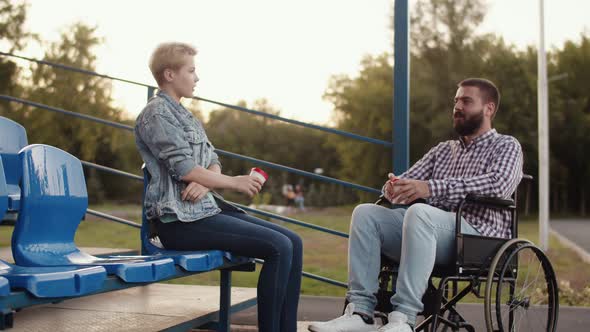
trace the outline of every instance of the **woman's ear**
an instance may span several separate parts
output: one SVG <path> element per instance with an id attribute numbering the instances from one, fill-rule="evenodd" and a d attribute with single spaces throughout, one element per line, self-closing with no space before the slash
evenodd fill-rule
<path id="1" fill-rule="evenodd" d="M 165 69 L 163 74 L 164 78 L 167 82 L 171 82 L 172 81 L 174 77 L 174 73 L 173 70 L 169 69 Z"/>

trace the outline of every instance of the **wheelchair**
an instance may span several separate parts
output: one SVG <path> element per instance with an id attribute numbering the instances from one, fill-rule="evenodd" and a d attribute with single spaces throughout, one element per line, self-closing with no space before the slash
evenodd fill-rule
<path id="1" fill-rule="evenodd" d="M 419 315 L 425 318 L 415 326 L 415 331 L 457 331 L 463 329 L 469 332 L 474 332 L 475 328 L 457 311 L 456 304 L 470 293 L 483 300 L 486 331 L 556 331 L 559 305 L 557 280 L 552 266 L 544 252 L 528 240 L 518 238 L 517 192 L 509 199 L 493 198 L 470 194 L 459 204 L 456 216 L 456 238 L 454 263 L 446 265 L 435 265 L 426 291 L 423 297 L 424 309 Z M 508 239 L 461 234 L 461 214 L 466 205 L 475 205 L 510 211 L 512 219 L 512 238 Z M 395 292 L 397 272 L 397 263 L 381 254 L 381 267 L 375 312 L 375 317 L 382 320 L 383 324 L 387 324 L 387 314 L 393 310 L 390 298 Z M 381 197 L 377 204 L 392 205 Z M 522 180 L 532 181 L 532 177 L 526 174 Z"/>

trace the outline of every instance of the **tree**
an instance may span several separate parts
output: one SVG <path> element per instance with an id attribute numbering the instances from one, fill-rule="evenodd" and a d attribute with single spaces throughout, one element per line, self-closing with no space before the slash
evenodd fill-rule
<path id="1" fill-rule="evenodd" d="M 325 133 L 293 125 L 267 118 L 253 115 L 227 108 L 212 111 L 206 127 L 207 134 L 216 148 L 267 161 L 311 172 L 316 168 L 323 168 L 329 176 L 334 176 L 340 166 L 337 154 L 333 147 L 326 144 L 327 137 Z M 281 193 L 281 186 L 286 183 L 302 183 L 307 186 L 311 184 L 310 180 L 294 174 L 268 168 L 264 168 L 270 174 L 270 179 L 265 183 L 264 192 L 272 194 L 272 202 L 283 204 Z M 221 157 L 224 174 L 233 175 L 246 174 L 254 164 L 235 158 Z M 259 100 L 252 103 L 252 108 L 269 114 L 280 115 L 279 111 L 274 108 L 265 100 Z M 245 201 L 244 197 L 227 191 L 226 196 L 232 200 Z M 246 103 L 242 101 L 237 104 L 243 107 L 247 107 Z M 328 197 L 334 203 L 337 197 Z"/>
<path id="2" fill-rule="evenodd" d="M 34 38 L 34 35 L 25 30 L 24 25 L 26 18 L 26 3 L 15 4 L 9 0 L 0 0 L 0 44 L 7 46 L 7 52 L 9 53 L 20 50 L 25 46 L 26 42 Z M 17 83 L 18 71 L 18 65 L 6 57 L 0 57 L 0 94 L 17 95 L 21 92 Z M 9 115 L 12 105 L 6 102 L 2 101 L 0 109 L 0 115 Z"/>
<path id="3" fill-rule="evenodd" d="M 521 52 L 494 35 L 476 35 L 475 30 L 483 19 L 486 7 L 484 1 L 423 0 L 417 2 L 411 15 L 412 24 L 411 29 L 410 129 L 410 155 L 411 163 L 416 161 L 438 142 L 456 138 L 452 125 L 453 98 L 459 81 L 468 77 L 486 77 L 497 83 L 503 95 L 499 112 L 493 123 L 501 132 L 514 135 L 521 141 L 527 160 L 524 168 L 534 175 L 536 168 L 536 130 L 536 114 L 530 110 L 536 110 L 536 55 L 531 49 Z M 356 77 L 334 76 L 324 96 L 334 104 L 335 117 L 338 128 L 351 131 L 386 140 L 391 139 L 392 90 L 392 67 L 389 61 L 391 55 L 385 54 L 377 57 L 370 57 L 362 61 L 360 74 Z M 356 180 L 373 187 L 380 187 L 391 169 L 391 152 L 372 145 L 362 146 L 343 139 L 336 139 L 331 141 L 343 157 L 341 176 L 352 180 L 356 173 Z"/>
<path id="4" fill-rule="evenodd" d="M 437 142 L 448 139 L 453 136 L 451 121 L 452 102 L 457 82 L 464 78 L 475 75 L 482 69 L 481 56 L 474 56 L 482 41 L 472 33 L 483 18 L 485 7 L 482 1 L 460 0 L 432 0 L 428 1 L 418 1 L 411 15 L 412 26 L 411 33 L 411 90 L 410 109 L 411 161 L 415 161 Z M 335 117 L 338 128 L 389 141 L 391 140 L 392 123 L 391 118 L 393 101 L 391 96 L 393 91 L 391 54 L 385 54 L 363 59 L 358 77 L 334 76 L 325 94 L 325 98 L 334 104 Z M 392 169 L 391 158 L 391 150 L 369 144 L 363 145 L 339 138 L 331 140 L 343 157 L 343 167 L 339 175 L 347 179 L 357 181 L 369 186 L 380 188 L 386 178 L 386 174 Z"/>
<path id="5" fill-rule="evenodd" d="M 94 162 L 116 168 L 129 169 L 133 163 L 133 172 L 137 173 L 141 164 L 138 154 L 134 146 L 132 134 L 104 125 L 51 112 L 36 108 L 21 106 L 16 118 L 27 130 L 30 143 L 40 143 L 52 145 L 67 151 L 83 160 Z M 123 111 L 112 106 L 111 83 L 106 79 L 56 68 L 36 63 L 32 68 L 32 75 L 24 93 L 25 99 L 79 113 L 86 114 L 113 121 L 124 122 Z M 95 28 L 78 23 L 66 29 L 59 41 L 49 45 L 44 60 L 87 70 L 95 71 L 96 58 L 93 49 L 103 41 L 95 33 Z M 88 190 L 92 201 L 96 191 L 96 197 L 101 197 L 100 190 L 104 190 L 107 197 L 112 198 L 126 197 L 130 190 L 136 191 L 138 199 L 141 185 L 134 186 L 113 176 L 98 172 L 87 172 L 89 184 L 98 184 Z"/>
<path id="6" fill-rule="evenodd" d="M 391 93 L 393 88 L 391 71 L 392 69 L 387 54 L 375 57 L 367 57 L 363 59 L 358 77 L 352 78 L 340 75 L 333 77 L 324 97 L 334 105 L 334 118 L 339 129 L 356 133 L 362 135 L 387 141 L 391 140 L 392 125 L 391 118 L 392 102 Z M 329 138 L 329 142 L 335 147 L 342 161 L 342 167 L 338 173 L 338 177 L 372 187 L 380 187 L 388 172 L 392 167 L 391 150 L 383 146 L 358 141 L 348 138 L 334 135 Z"/>
<path id="7" fill-rule="evenodd" d="M 588 196 L 587 190 L 590 180 L 590 167 L 587 161 L 587 147 L 590 143 L 590 139 L 587 133 L 590 126 L 590 96 L 587 90 L 587 83 L 590 79 L 590 36 L 582 34 L 579 43 L 567 41 L 561 49 L 551 51 L 548 71 L 550 76 L 562 75 L 567 74 L 566 78 L 550 83 L 549 87 L 550 117 L 550 143 L 551 163 L 550 167 L 551 179 L 551 198 L 553 211 L 575 211 L 580 215 L 585 215 Z"/>
<path id="8" fill-rule="evenodd" d="M 474 33 L 477 27 L 483 20 L 486 8 L 484 1 L 478 0 L 423 0 L 417 2 L 411 14 L 411 114 L 410 118 L 412 131 L 417 133 L 411 133 L 411 158 L 414 162 L 438 142 L 455 136 L 451 124 L 452 101 L 457 88 L 456 84 L 464 78 L 481 76 L 484 55 L 480 54 L 482 45 L 489 43 L 488 36 L 478 36 Z"/>

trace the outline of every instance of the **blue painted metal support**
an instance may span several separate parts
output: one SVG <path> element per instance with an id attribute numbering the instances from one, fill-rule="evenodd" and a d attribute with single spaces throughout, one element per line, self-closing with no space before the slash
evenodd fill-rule
<path id="1" fill-rule="evenodd" d="M 393 131 L 393 170 L 395 174 L 401 174 L 409 168 L 409 84 L 410 80 L 409 73 L 410 66 L 409 47 L 409 11 L 408 0 L 395 0 L 394 15 L 394 69 L 393 78 L 394 82 Z"/>
<path id="2" fill-rule="evenodd" d="M 214 150 L 218 154 L 249 161 L 256 164 L 290 172 L 296 174 L 323 181 L 342 185 L 346 187 L 352 188 L 379 195 L 382 190 L 344 181 L 333 178 L 312 173 L 270 162 L 218 149 Z M 96 122 L 113 127 L 133 132 L 133 127 L 131 126 L 87 115 L 69 111 L 54 107 L 6 95 L 0 95 L 0 100 L 5 100 L 31 106 L 38 108 L 71 116 L 77 117 L 82 119 Z M 83 162 L 84 166 L 91 167 L 128 177 L 134 175 L 88 162 Z M 135 175 L 139 180 L 142 177 Z"/>
<path id="3" fill-rule="evenodd" d="M 193 99 L 215 104 L 236 110 L 276 120 L 331 133 L 358 140 L 391 147 L 393 143 L 386 141 L 368 137 L 328 127 L 325 127 L 294 120 L 263 112 L 225 103 L 196 96 L 192 96 Z M 148 88 L 147 95 L 148 99 L 153 95 L 157 87 L 143 83 L 106 75 L 74 67 L 26 57 L 0 51 L 0 56 L 7 56 L 25 60 L 65 70 L 77 72 L 93 76 L 95 76 L 145 87 Z M 11 96 L 2 96 L 6 98 Z"/>
<path id="4" fill-rule="evenodd" d="M 336 286 L 344 288 L 345 288 L 349 287 L 347 283 L 332 279 L 328 278 L 318 275 L 303 271 L 301 276 L 304 276 L 308 278 L 316 280 Z M 259 259 L 255 259 L 255 262 L 259 264 L 263 264 L 264 260 Z"/>
<path id="5" fill-rule="evenodd" d="M 247 211 L 252 212 L 263 216 L 290 223 L 304 227 L 339 236 L 344 238 L 348 238 L 348 234 L 343 232 L 338 231 L 308 223 L 295 219 L 276 214 L 269 212 L 256 209 L 233 202 L 229 202 Z M 113 174 L 119 175 L 130 179 L 143 182 L 143 178 L 137 175 L 121 171 L 108 167 L 85 161 L 81 161 L 83 165 Z M 117 217 L 89 209 L 87 209 L 86 213 L 97 217 L 131 226 L 137 228 L 141 228 L 141 225 L 128 220 Z"/>
<path id="6" fill-rule="evenodd" d="M 218 331 L 223 332 L 229 332 L 230 324 L 230 319 L 229 310 L 231 303 L 231 271 L 226 269 L 219 270 L 221 274 L 220 287 L 220 303 L 219 322 L 219 326 Z"/>
<path id="7" fill-rule="evenodd" d="M 155 89 L 156 91 L 155 87 L 150 86 L 148 87 L 147 88 L 147 100 L 151 99 L 154 95 L 155 93 Z"/>
<path id="8" fill-rule="evenodd" d="M 68 111 L 63 109 L 42 104 L 10 96 L 4 95 L 0 95 L 0 100 L 5 100 L 31 106 L 42 109 L 75 117 L 103 124 L 117 128 L 122 129 L 128 130 L 132 132 L 134 130 L 132 126 L 127 125 L 112 121 L 106 120 L 96 117 L 84 114 Z"/>
<path id="9" fill-rule="evenodd" d="M 140 176 L 130 173 L 122 171 L 116 169 L 101 165 L 86 161 L 81 160 L 82 165 L 86 167 L 92 168 L 109 173 L 125 177 L 143 182 L 143 178 Z"/>
<path id="10" fill-rule="evenodd" d="M 375 144 L 392 147 L 393 170 L 398 175 L 409 168 L 409 68 L 410 63 L 409 50 L 409 11 L 408 0 L 395 0 L 394 17 L 394 68 L 393 79 L 394 83 L 393 124 L 393 143 L 329 128 L 301 122 L 237 106 L 198 97 L 193 98 L 255 115 L 327 132 Z M 380 190 L 359 185 L 307 172 L 249 157 L 221 150 L 216 150 L 220 154 L 283 170 L 327 182 L 335 183 L 367 192 L 380 193 Z M 146 84 L 101 74 L 87 70 L 20 56 L 9 53 L 0 52 L 1 56 L 10 56 L 58 68 L 147 87 L 147 96 L 149 100 L 154 94 L 156 87 Z M 132 131 L 132 127 L 127 125 L 101 119 L 78 113 L 68 111 L 9 96 L 0 95 L 0 99 L 16 102 L 100 123 L 121 129 Z M 231 274 L 222 271 L 221 308 L 218 318 L 219 324 L 215 327 L 225 330 L 229 328 L 229 317 L 224 312 L 224 302 L 227 296 L 228 307 L 230 294 L 224 294 L 224 283 L 231 285 Z M 309 224 L 293 219 L 257 210 L 245 208 L 252 212 L 343 237 L 349 236 L 344 233 Z M 84 162 L 84 166 L 96 168 L 132 179 L 139 180 L 139 176 L 90 163 Z M 135 227 L 139 226 L 130 221 L 114 217 L 89 209 L 88 213 Z M 345 283 L 304 272 L 303 276 L 346 288 Z M 190 328 L 192 324 L 210 321 L 202 319 L 211 317 L 202 317 L 194 321 L 185 323 L 174 328 Z"/>
<path id="11" fill-rule="evenodd" d="M 162 330 L 162 332 L 184 332 L 188 330 L 191 330 L 196 327 L 199 329 L 213 330 L 217 330 L 219 327 L 218 321 L 219 317 L 219 312 L 212 312 L 194 320 L 183 323 L 168 329 Z M 236 313 L 249 308 L 257 304 L 256 297 L 238 304 L 233 305 L 230 309 L 230 314 Z"/>
<path id="12" fill-rule="evenodd" d="M 315 129 L 362 141 L 382 145 L 388 147 L 392 147 L 392 143 L 382 140 L 368 137 L 332 128 L 317 125 L 295 120 L 289 119 L 275 115 L 242 107 L 195 96 L 193 99 L 210 103 L 251 114 L 268 118 L 308 128 Z"/>
<path id="13" fill-rule="evenodd" d="M 254 158 L 218 149 L 214 151 L 220 155 L 228 156 L 239 159 L 248 161 L 263 166 L 281 170 L 300 175 L 313 179 L 324 181 L 330 183 L 335 183 L 341 185 L 345 187 L 352 188 L 374 194 L 379 195 L 381 194 L 381 189 L 373 188 L 325 176 L 316 174 L 311 172 L 304 171 L 294 168 L 277 164 Z"/>
<path id="14" fill-rule="evenodd" d="M 137 223 L 121 218 L 104 213 L 90 209 L 86 209 L 86 213 L 94 216 L 108 220 L 140 229 L 141 225 Z"/>
<path id="15" fill-rule="evenodd" d="M 269 212 L 255 209 L 238 203 L 230 202 L 230 203 L 239 207 L 244 210 L 260 215 L 300 226 L 320 231 L 326 233 L 334 235 L 345 238 L 349 237 L 347 233 L 342 232 L 304 222 L 299 220 L 286 217 Z"/>
<path id="16" fill-rule="evenodd" d="M 41 304 L 56 303 L 64 300 L 71 299 L 71 297 L 61 297 L 43 298 L 37 297 L 28 292 L 19 290 L 14 290 L 10 295 L 0 297 L 0 308 L 6 308 L 5 312 L 0 312 L 0 318 L 4 315 L 5 323 L 12 325 L 12 311 L 15 310 Z M 183 323 L 165 330 L 168 331 L 186 331 L 191 329 L 196 326 L 202 326 L 219 318 L 220 312 L 212 312 L 208 314 Z M 102 293 L 130 288 L 140 286 L 147 285 L 147 283 L 128 283 L 116 277 L 112 276 L 106 279 L 101 289 L 89 295 Z M 227 309 L 231 314 L 251 307 L 256 305 L 256 298 L 231 306 L 228 305 Z M 198 273 L 186 271 L 180 267 L 176 266 L 174 275 L 166 279 L 167 280 L 198 274 Z M 225 262 L 219 269 L 226 270 L 239 267 L 242 263 Z"/>

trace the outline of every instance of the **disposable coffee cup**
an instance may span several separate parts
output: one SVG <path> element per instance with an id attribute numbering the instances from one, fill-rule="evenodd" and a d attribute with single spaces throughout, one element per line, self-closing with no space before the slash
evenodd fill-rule
<path id="1" fill-rule="evenodd" d="M 250 176 L 253 176 L 261 180 L 262 182 L 262 184 L 264 184 L 268 178 L 268 174 L 260 168 L 259 168 L 256 167 L 252 168 L 250 172 Z"/>
<path id="2" fill-rule="evenodd" d="M 399 178 L 395 176 L 392 178 L 391 179 L 390 175 L 394 175 L 391 173 L 390 172 L 388 176 L 389 178 L 389 180 L 388 181 L 393 184 L 395 182 L 399 180 Z"/>
<path id="3" fill-rule="evenodd" d="M 390 176 L 394 174 L 390 173 L 388 175 L 389 179 L 388 182 L 393 185 L 395 182 L 399 180 L 399 178 L 395 176 L 393 178 Z M 399 204 L 401 203 L 396 200 L 398 199 L 392 199 L 390 202 L 393 204 Z"/>

